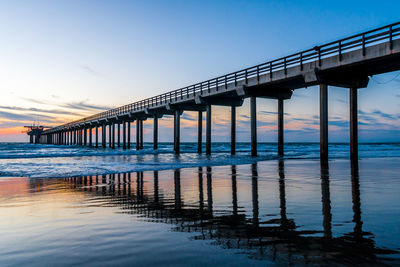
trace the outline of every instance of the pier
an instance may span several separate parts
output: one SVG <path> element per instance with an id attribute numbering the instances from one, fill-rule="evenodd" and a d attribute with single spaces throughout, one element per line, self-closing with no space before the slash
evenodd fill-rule
<path id="1" fill-rule="evenodd" d="M 292 97 L 293 91 L 312 86 L 319 86 L 320 126 L 320 160 L 327 160 L 329 155 L 328 146 L 328 91 L 330 86 L 349 88 L 350 110 L 350 150 L 352 159 L 358 159 L 358 138 L 357 95 L 359 89 L 367 87 L 370 76 L 400 70 L 400 22 L 392 24 L 315 47 L 293 54 L 205 81 L 103 112 L 46 130 L 41 131 L 37 138 L 37 143 L 64 145 L 75 145 L 99 147 L 99 126 L 101 134 L 101 147 L 105 148 L 108 134 L 108 146 L 113 149 L 122 145 L 122 149 L 130 149 L 131 141 L 131 124 L 136 123 L 136 150 L 143 150 L 143 121 L 148 119 L 153 120 L 153 148 L 158 150 L 158 121 L 165 115 L 174 115 L 174 152 L 180 154 L 180 117 L 184 111 L 198 111 L 198 153 L 202 153 L 202 125 L 203 115 L 205 111 L 206 125 L 205 154 L 212 154 L 212 106 L 227 106 L 231 108 L 231 153 L 236 154 L 236 108 L 242 106 L 245 99 L 250 98 L 250 110 L 251 156 L 257 156 L 257 98 L 275 99 L 278 103 L 277 117 L 278 131 L 277 155 L 284 156 L 284 101 Z M 94 145 L 92 138 L 93 128 L 95 137 Z M 120 125 L 122 125 L 122 139 L 120 133 Z"/>

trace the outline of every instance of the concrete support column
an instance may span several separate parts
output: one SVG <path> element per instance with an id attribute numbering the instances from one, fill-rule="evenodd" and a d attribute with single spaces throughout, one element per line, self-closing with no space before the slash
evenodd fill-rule
<path id="1" fill-rule="evenodd" d="M 211 105 L 207 105 L 206 108 L 206 154 L 209 155 L 211 154 Z"/>
<path id="2" fill-rule="evenodd" d="M 250 96 L 250 107 L 251 127 L 251 156 L 257 156 L 257 128 L 256 109 L 256 97 L 252 96 L 251 98 Z"/>
<path id="3" fill-rule="evenodd" d="M 320 84 L 320 159 L 324 161 L 329 159 L 328 158 L 328 86 L 325 84 Z"/>
<path id="4" fill-rule="evenodd" d="M 358 98 L 358 89 L 356 88 L 350 88 L 350 156 L 352 161 L 357 160 L 358 160 Z"/>
<path id="5" fill-rule="evenodd" d="M 92 147 L 92 142 L 93 144 L 92 139 L 92 127 L 89 127 L 89 146 Z"/>
<path id="6" fill-rule="evenodd" d="M 234 155 L 236 154 L 236 108 L 235 106 L 231 106 L 231 154 Z"/>
<path id="7" fill-rule="evenodd" d="M 198 152 L 200 155 L 202 152 L 202 111 L 198 111 L 198 140 L 197 144 Z"/>
<path id="8" fill-rule="evenodd" d="M 112 148 L 115 149 L 115 123 L 113 123 L 112 126 Z"/>
<path id="9" fill-rule="evenodd" d="M 102 126 L 102 147 L 105 148 L 106 148 L 106 126 L 104 123 Z"/>
<path id="10" fill-rule="evenodd" d="M 158 119 L 157 115 L 154 115 L 153 128 L 153 148 L 154 150 L 158 149 Z"/>
<path id="11" fill-rule="evenodd" d="M 70 133 L 70 144 L 73 145 L 73 130 L 71 130 Z"/>
<path id="12" fill-rule="evenodd" d="M 179 110 L 175 110 L 174 119 L 174 150 L 176 154 L 180 154 L 180 112 Z"/>
<path id="13" fill-rule="evenodd" d="M 77 135 L 76 129 L 74 129 L 74 145 L 76 145 L 77 141 L 76 139 Z"/>
<path id="14" fill-rule="evenodd" d="M 98 148 L 98 127 L 96 124 L 95 133 L 95 147 Z"/>
<path id="15" fill-rule="evenodd" d="M 123 145 L 123 149 L 126 149 L 126 122 L 124 121 L 122 122 L 123 128 L 123 136 L 122 134 L 123 141 L 122 139 Z"/>
<path id="16" fill-rule="evenodd" d="M 139 118 L 136 122 L 136 150 L 140 150 L 140 121 Z"/>
<path id="17" fill-rule="evenodd" d="M 127 123 L 127 148 L 130 149 L 131 145 L 131 125 L 129 120 Z"/>
<path id="18" fill-rule="evenodd" d="M 111 125 L 110 123 L 108 127 L 109 131 L 109 136 L 108 134 L 109 142 L 109 148 L 112 148 L 112 122 Z"/>
<path id="19" fill-rule="evenodd" d="M 117 126 L 117 146 L 120 147 L 121 146 L 120 137 L 120 123 L 118 123 Z"/>
<path id="20" fill-rule="evenodd" d="M 143 120 L 140 120 L 140 148 L 142 151 L 143 147 Z"/>
<path id="21" fill-rule="evenodd" d="M 284 154 L 284 100 L 282 99 L 278 99 L 278 155 L 282 157 Z"/>
<path id="22" fill-rule="evenodd" d="M 83 128 L 84 134 L 84 146 L 88 145 L 87 144 L 87 128 Z"/>

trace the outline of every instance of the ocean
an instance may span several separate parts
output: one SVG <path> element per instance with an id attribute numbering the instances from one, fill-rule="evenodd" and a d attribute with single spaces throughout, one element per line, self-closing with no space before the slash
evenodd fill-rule
<path id="1" fill-rule="evenodd" d="M 113 173 L 184 168 L 202 166 L 236 165 L 253 163 L 258 161 L 277 160 L 277 143 L 258 143 L 258 158 L 250 157 L 250 143 L 238 143 L 236 156 L 230 156 L 230 143 L 213 143 L 211 156 L 205 155 L 205 146 L 202 155 L 197 154 L 197 143 L 182 143 L 180 156 L 174 155 L 172 143 L 159 143 L 159 149 L 154 151 L 151 143 L 144 143 L 144 149 L 136 152 L 134 143 L 129 150 L 118 149 L 71 146 L 48 145 L 19 143 L 0 143 L 0 176 L 31 177 L 56 177 L 109 174 Z M 361 159 L 373 157 L 400 157 L 400 143 L 361 143 L 359 147 L 359 155 Z M 319 159 L 319 143 L 286 143 L 285 148 L 285 159 Z M 349 159 L 349 145 L 344 143 L 334 143 L 329 145 L 330 159 Z"/>
<path id="2" fill-rule="evenodd" d="M 250 144 L 239 142 L 237 155 L 231 156 L 229 143 L 214 143 L 212 156 L 198 155 L 195 143 L 182 143 L 179 157 L 173 153 L 171 143 L 161 143 L 158 151 L 154 152 L 150 143 L 145 143 L 143 151 L 66 146 L 2 143 L 0 149 L 0 266 L 67 266 L 72 265 L 95 266 L 125 265 L 134 266 L 266 266 L 342 266 L 346 265 L 379 266 L 400 265 L 400 144 L 360 144 L 360 158 L 357 167 L 349 161 L 349 144 L 330 144 L 330 160 L 326 165 L 319 162 L 319 144 L 307 143 L 290 143 L 285 145 L 285 158 L 277 158 L 277 145 L 273 143 L 259 143 L 259 157 L 250 157 Z"/>

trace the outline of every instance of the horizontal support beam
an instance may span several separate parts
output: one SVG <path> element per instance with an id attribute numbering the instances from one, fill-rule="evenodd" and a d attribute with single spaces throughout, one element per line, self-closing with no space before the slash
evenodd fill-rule
<path id="1" fill-rule="evenodd" d="M 237 98 L 231 97 L 222 97 L 224 96 L 216 97 L 204 97 L 196 96 L 195 99 L 195 103 L 198 105 L 208 105 L 227 106 L 242 106 L 243 104 L 243 98 L 241 97 L 235 97 Z"/>

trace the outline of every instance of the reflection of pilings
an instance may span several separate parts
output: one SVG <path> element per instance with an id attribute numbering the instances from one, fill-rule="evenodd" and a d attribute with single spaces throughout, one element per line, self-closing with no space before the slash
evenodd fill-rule
<path id="1" fill-rule="evenodd" d="M 158 176 L 158 171 L 154 171 L 154 198 L 154 202 L 157 203 L 159 202 L 159 193 Z"/>
<path id="2" fill-rule="evenodd" d="M 232 200 L 233 214 L 236 215 L 237 215 L 238 211 L 238 207 L 237 192 L 237 183 L 236 174 L 237 172 L 235 164 L 234 166 L 233 164 L 231 168 L 232 174 Z"/>
<path id="3" fill-rule="evenodd" d="M 351 173 L 352 192 L 353 212 L 353 222 L 355 223 L 354 232 L 354 237 L 357 238 L 361 238 L 362 236 L 362 227 L 361 210 L 360 189 L 359 178 L 358 163 L 357 166 L 352 166 Z"/>
<path id="4" fill-rule="evenodd" d="M 107 190 L 106 186 L 102 186 L 102 195 L 106 195 L 106 190 Z M 106 182 L 106 175 L 102 175 L 102 184 L 105 184 Z"/>
<path id="5" fill-rule="evenodd" d="M 199 208 L 200 212 L 203 212 L 204 208 L 204 201 L 203 184 L 203 178 L 202 167 L 199 167 L 198 169 L 198 173 L 199 191 Z"/>
<path id="6" fill-rule="evenodd" d="M 137 198 L 139 201 L 143 200 L 143 172 L 137 172 Z"/>
<path id="7" fill-rule="evenodd" d="M 175 193 L 174 191 L 175 197 L 175 207 L 176 209 L 180 209 L 182 208 L 181 197 L 181 193 L 180 176 L 180 169 L 175 169 L 174 172 L 174 183 Z"/>
<path id="8" fill-rule="evenodd" d="M 256 163 L 251 165 L 252 175 L 252 193 L 253 213 L 253 222 L 254 226 L 258 226 L 259 222 L 258 217 L 259 217 L 258 194 L 258 174 L 257 165 Z"/>
<path id="9" fill-rule="evenodd" d="M 332 238 L 332 228 L 331 224 L 332 220 L 331 207 L 330 195 L 329 180 L 329 167 L 327 162 L 321 162 L 321 185 L 322 201 L 323 223 L 324 233 L 324 237 L 328 238 Z"/>
<path id="10" fill-rule="evenodd" d="M 286 203 L 285 184 L 285 177 L 284 166 L 284 162 L 283 160 L 279 160 L 279 182 L 280 202 L 280 207 L 281 221 L 281 225 L 282 225 L 287 221 L 286 210 Z"/>
<path id="11" fill-rule="evenodd" d="M 211 215 L 212 215 L 213 209 L 212 189 L 212 169 L 211 167 L 207 167 L 207 175 L 206 173 L 207 179 L 207 194 L 208 210 Z"/>

